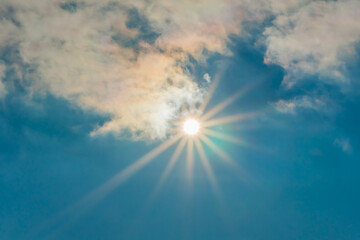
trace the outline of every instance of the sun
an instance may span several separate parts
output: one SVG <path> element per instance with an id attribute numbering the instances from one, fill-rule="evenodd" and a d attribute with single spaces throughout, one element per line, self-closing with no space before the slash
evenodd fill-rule
<path id="1" fill-rule="evenodd" d="M 183 130 L 185 133 L 186 134 L 191 136 L 195 135 L 199 132 L 200 126 L 200 125 L 199 121 L 191 118 L 185 121 L 183 125 Z"/>

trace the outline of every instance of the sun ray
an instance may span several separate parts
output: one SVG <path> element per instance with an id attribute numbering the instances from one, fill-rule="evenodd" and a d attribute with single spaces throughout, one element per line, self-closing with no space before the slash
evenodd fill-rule
<path id="1" fill-rule="evenodd" d="M 232 96 L 228 98 L 211 109 L 202 115 L 201 118 L 202 121 L 205 121 L 215 115 L 221 111 L 240 97 L 241 93 L 242 92 L 238 92 Z"/>
<path id="2" fill-rule="evenodd" d="M 142 157 L 126 168 L 118 173 L 100 186 L 92 191 L 82 198 L 62 211 L 52 218 L 48 220 L 45 224 L 40 226 L 34 233 L 37 233 L 49 226 L 55 225 L 59 221 L 62 219 L 69 218 L 63 225 L 59 225 L 54 231 L 52 235 L 58 232 L 80 217 L 87 209 L 103 198 L 118 186 L 129 178 L 135 173 L 143 167 L 149 163 L 155 158 L 178 141 L 184 134 L 179 133 L 161 144 Z M 70 216 L 74 214 L 76 211 L 76 217 L 75 215 L 70 218 Z"/>
<path id="3" fill-rule="evenodd" d="M 200 138 L 204 143 L 208 146 L 224 160 L 229 164 L 233 166 L 237 166 L 236 162 L 225 152 L 219 147 L 214 143 L 207 137 L 205 135 L 201 135 Z"/>
<path id="4" fill-rule="evenodd" d="M 244 96 L 253 86 L 253 84 L 250 84 L 246 87 L 244 87 L 239 90 L 234 94 L 205 113 L 201 116 L 201 121 L 205 121 L 209 119 L 224 109 L 235 101 L 242 96 Z"/>
<path id="5" fill-rule="evenodd" d="M 245 141 L 239 138 L 235 137 L 222 133 L 209 129 L 203 129 L 202 131 L 205 135 L 210 136 L 224 140 L 230 142 L 240 145 L 246 145 Z"/>
<path id="6" fill-rule="evenodd" d="M 66 210 L 66 212 L 70 213 L 74 210 L 80 208 L 84 208 L 88 207 L 92 205 L 104 197 L 108 194 L 114 189 L 129 178 L 136 172 L 149 163 L 156 157 L 178 141 L 181 137 L 181 134 L 179 134 L 174 136 L 157 147 L 145 155 L 123 170 L 118 173 L 100 186 L 88 194 Z"/>
<path id="7" fill-rule="evenodd" d="M 228 124 L 233 122 L 237 122 L 251 117 L 253 117 L 257 114 L 255 112 L 251 112 L 249 113 L 245 113 L 232 115 L 218 118 L 207 120 L 209 121 L 203 121 L 203 127 L 209 127 L 218 125 L 223 124 Z"/>
<path id="8" fill-rule="evenodd" d="M 195 144 L 197 151 L 198 151 L 201 162 L 204 167 L 208 177 L 211 185 L 214 191 L 216 196 L 220 199 L 221 199 L 221 194 L 220 189 L 218 185 L 217 181 L 213 172 L 210 164 L 206 155 L 203 147 L 202 144 L 199 139 L 195 139 Z"/>
<path id="9" fill-rule="evenodd" d="M 193 175 L 194 156 L 194 143 L 193 138 L 189 138 L 187 146 L 187 178 L 190 184 L 191 184 Z"/>
<path id="10" fill-rule="evenodd" d="M 213 137 L 229 142 L 236 144 L 240 146 L 255 150 L 263 150 L 258 147 L 253 145 L 238 137 L 231 136 L 227 134 L 221 133 L 220 132 L 209 129 L 203 129 L 202 131 L 204 135 Z"/>
<path id="11" fill-rule="evenodd" d="M 199 107 L 198 109 L 200 113 L 203 113 L 210 101 L 218 85 L 221 78 L 220 79 L 220 75 L 221 74 L 217 75 L 210 87 L 206 96 L 202 103 Z"/>
<path id="12" fill-rule="evenodd" d="M 150 199 L 154 199 L 157 194 L 158 193 L 165 182 L 168 176 L 172 170 L 174 166 L 182 152 L 186 144 L 187 140 L 186 138 L 183 138 L 178 145 L 176 149 L 170 159 L 169 162 L 166 167 L 163 174 L 162 175 L 150 198 Z"/>
<path id="13" fill-rule="evenodd" d="M 204 135 L 203 135 L 199 137 L 201 138 L 200 139 L 208 146 L 217 154 L 229 164 L 235 169 L 237 173 L 241 180 L 246 181 L 248 181 L 249 177 L 245 170 L 232 158 L 225 152 L 208 138 Z"/>

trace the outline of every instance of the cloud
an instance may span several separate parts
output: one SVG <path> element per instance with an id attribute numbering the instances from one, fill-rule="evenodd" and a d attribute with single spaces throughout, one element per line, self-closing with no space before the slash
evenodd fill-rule
<path id="1" fill-rule="evenodd" d="M 25 87 L 30 96 L 51 94 L 65 99 L 82 108 L 93 110 L 108 117 L 111 120 L 93 130 L 92 135 L 111 133 L 118 135 L 129 133 L 133 139 L 160 139 L 166 137 L 171 126 L 170 122 L 178 117 L 182 108 L 199 104 L 206 93 L 206 86 L 199 85 L 195 76 L 202 76 L 208 83 L 211 77 L 205 74 L 191 74 L 195 64 L 206 64 L 206 60 L 215 53 L 226 55 L 232 54 L 227 47 L 230 35 L 240 35 L 243 22 L 255 21 L 260 23 L 272 16 L 274 20 L 264 33 L 266 48 L 265 62 L 278 64 L 284 67 L 290 75 L 298 73 L 314 73 L 327 74 L 341 78 L 342 57 L 351 53 L 353 44 L 359 39 L 358 11 L 360 2 L 351 0 L 339 1 L 262 0 L 258 1 L 242 0 L 201 0 L 197 1 L 185 0 L 177 1 L 155 0 L 151 1 L 145 0 L 135 1 L 125 0 L 105 1 L 85 0 L 81 1 L 43 0 L 24 1 L 20 0 L 1 0 L 0 7 L 0 50 L 15 47 L 20 59 L 6 63 L 6 67 L 16 68 Z M 317 109 L 321 104 L 316 102 L 316 98 L 299 97 L 289 101 L 281 100 L 275 104 L 277 111 L 292 113 L 301 108 Z M 8 92 L 12 84 L 7 82 Z"/>
<path id="2" fill-rule="evenodd" d="M 345 0 L 343 1 L 298 1 L 300 4 L 295 8 L 283 9 L 282 13 L 276 15 L 273 25 L 268 27 L 264 32 L 266 49 L 265 63 L 270 63 L 277 64 L 285 68 L 291 77 L 285 78 L 285 83 L 291 85 L 291 81 L 295 81 L 305 74 L 318 74 L 340 81 L 344 81 L 341 71 L 347 56 L 353 54 L 354 50 L 354 44 L 358 42 L 360 38 L 360 16 L 359 12 L 360 6 L 360 1 L 354 0 Z"/>
<path id="3" fill-rule="evenodd" d="M 3 82 L 2 81 L 3 77 L 4 79 L 5 74 L 5 70 L 6 68 L 4 64 L 0 63 L 0 99 L 4 98 L 6 96 L 7 92 L 7 90 Z"/>
<path id="4" fill-rule="evenodd" d="M 303 110 L 307 109 L 318 110 L 324 109 L 325 105 L 325 103 L 324 99 L 318 98 L 313 98 L 309 96 L 302 96 L 300 97 L 296 97 L 290 100 L 280 100 L 273 104 L 274 107 L 278 112 L 288 114 L 293 114 L 297 113 L 298 110 Z"/>
<path id="5" fill-rule="evenodd" d="M 211 82 L 211 78 L 209 74 L 207 73 L 206 72 L 203 76 L 203 78 L 206 82 L 210 83 Z"/>
<path id="6" fill-rule="evenodd" d="M 350 152 L 352 151 L 352 147 L 350 143 L 349 139 L 345 138 L 347 139 L 342 138 L 340 139 L 341 138 L 336 138 L 334 141 L 334 145 L 335 145 L 341 148 L 343 152 L 351 153 Z"/>
<path id="7" fill-rule="evenodd" d="M 160 139 L 167 136 L 171 120 L 175 119 L 183 106 L 190 106 L 201 102 L 207 88 L 199 86 L 189 70 L 194 60 L 199 64 L 203 64 L 212 53 L 230 54 L 227 48 L 228 35 L 239 34 L 241 30 L 241 23 L 244 18 L 252 18 L 250 7 L 258 8 L 252 4 L 247 7 L 245 2 L 212 0 L 208 1 L 126 1 L 99 2 L 94 0 L 78 1 L 54 1 L 36 0 L 29 2 L 17 0 L 5 0 L 0 2 L 0 10 L 8 17 L 0 19 L 0 47 L 17 46 L 23 63 L 34 70 L 27 90 L 32 95 L 51 94 L 65 99 L 85 109 L 90 109 L 109 116 L 111 120 L 95 129 L 91 135 L 110 133 L 121 134 L 128 132 L 135 139 Z"/>

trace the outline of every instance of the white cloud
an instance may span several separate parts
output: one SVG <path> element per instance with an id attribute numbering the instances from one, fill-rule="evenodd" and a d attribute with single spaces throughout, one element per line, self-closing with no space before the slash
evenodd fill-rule
<path id="1" fill-rule="evenodd" d="M 319 110 L 324 109 L 325 105 L 324 99 L 318 98 L 314 98 L 307 96 L 302 96 L 300 97 L 295 97 L 294 99 L 288 100 L 279 100 L 278 102 L 274 103 L 273 104 L 273 105 L 278 112 L 289 114 L 295 114 L 300 109 L 308 109 Z"/>
<path id="2" fill-rule="evenodd" d="M 274 25 L 267 28 L 264 33 L 266 38 L 265 43 L 267 47 L 265 59 L 265 63 L 272 63 L 280 65 L 285 68 L 292 77 L 285 79 L 289 82 L 297 80 L 295 76 L 297 75 L 301 77 L 302 73 L 309 74 L 319 74 L 339 80 L 343 81 L 341 70 L 344 63 L 344 58 L 353 53 L 353 47 L 356 42 L 360 40 L 360 1 L 356 0 L 345 0 L 341 1 L 311 1 L 307 4 L 308 1 L 297 1 L 301 4 L 296 8 L 290 8 L 277 16 L 273 22 Z"/>
<path id="3" fill-rule="evenodd" d="M 336 138 L 334 141 L 334 145 L 335 145 L 341 148 L 343 152 L 351 153 L 350 152 L 352 151 L 352 147 L 350 143 L 349 139 L 345 138 L 345 139 L 343 138 L 339 139 L 341 138 Z"/>

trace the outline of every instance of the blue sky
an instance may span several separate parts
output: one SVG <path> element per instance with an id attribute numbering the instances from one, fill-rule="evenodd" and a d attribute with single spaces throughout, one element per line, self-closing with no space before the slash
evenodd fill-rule
<path id="1" fill-rule="evenodd" d="M 242 239 L 246 240 L 291 239 L 360 239 L 360 183 L 359 168 L 360 120 L 359 69 L 360 63 L 358 15 L 360 6 L 358 1 L 285 1 L 265 0 L 251 3 L 246 1 L 230 2 L 214 0 L 207 2 L 178 1 L 174 4 L 163 1 L 118 1 L 99 3 L 95 1 L 34 1 L 30 3 L 4 0 L 0 7 L 0 240 L 71 239 Z M 189 113 L 196 113 L 218 78 L 219 83 L 204 113 L 238 92 L 243 91 L 241 96 L 215 116 L 219 118 L 232 115 L 254 113 L 248 118 L 212 127 L 217 132 L 244 140 L 242 145 L 213 137 L 209 138 L 233 159 L 243 172 L 226 163 L 212 148 L 203 146 L 219 186 L 219 194 L 215 191 L 198 151 L 194 152 L 194 171 L 189 185 L 187 153 L 183 151 L 160 191 L 152 195 L 176 147 L 171 146 L 145 166 L 107 192 L 100 187 L 140 158 L 173 136 L 172 123 L 177 120 L 183 121 Z M 88 198 L 94 191 L 101 194 Z"/>

